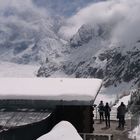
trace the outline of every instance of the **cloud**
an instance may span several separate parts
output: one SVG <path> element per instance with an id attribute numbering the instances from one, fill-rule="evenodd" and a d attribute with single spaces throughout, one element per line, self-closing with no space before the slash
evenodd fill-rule
<path id="1" fill-rule="evenodd" d="M 80 27 L 84 24 L 89 24 L 95 26 L 100 24 L 105 24 L 111 27 L 111 37 L 110 39 L 115 42 L 120 42 L 123 44 L 129 44 L 134 42 L 140 39 L 140 27 L 139 29 L 140 17 L 139 15 L 140 11 L 140 0 L 107 0 L 109 1 L 105 1 L 92 4 L 82 9 L 73 16 L 67 20 L 64 26 L 60 29 L 59 33 L 63 36 L 67 38 L 69 38 L 77 32 Z"/>
<path id="2" fill-rule="evenodd" d="M 0 37 L 3 42 L 7 40 L 11 38 L 16 34 L 20 34 L 22 38 L 23 37 L 30 38 L 30 37 L 35 38 L 36 34 L 40 34 L 41 36 L 42 32 L 46 32 L 46 36 L 48 33 L 48 36 L 54 34 L 51 32 L 51 28 L 53 28 L 53 20 L 51 19 L 49 14 L 47 10 L 43 8 L 38 8 L 40 7 L 35 6 L 32 0 L 23 0 L 25 1 L 19 0 L 0 0 L 0 28 L 1 32 Z M 5 40 L 5 35 L 8 38 Z M 18 41 L 18 37 L 14 39 L 17 39 Z"/>
<path id="3" fill-rule="evenodd" d="M 19 0 L 0 0 L 0 58 L 3 60 L 8 60 L 20 63 L 26 63 L 33 60 L 34 61 L 39 60 L 41 57 L 43 60 L 45 56 L 46 57 L 47 43 L 49 44 L 49 38 L 53 38 L 53 39 L 57 38 L 53 30 L 53 21 L 48 12 L 46 9 L 40 8 L 36 6 L 32 2 L 32 0 L 23 0 L 25 1 Z M 8 53 L 8 58 L 7 56 Z"/>
<path id="4" fill-rule="evenodd" d="M 28 22 L 36 20 L 44 19 L 48 18 L 49 20 L 50 16 L 47 10 L 43 8 L 36 7 L 32 1 L 33 0 L 23 0 L 25 1 L 19 0 L 0 0 L 0 18 L 5 18 L 5 20 L 10 19 L 16 19 L 16 17 L 19 21 L 23 20 L 24 22 Z"/>

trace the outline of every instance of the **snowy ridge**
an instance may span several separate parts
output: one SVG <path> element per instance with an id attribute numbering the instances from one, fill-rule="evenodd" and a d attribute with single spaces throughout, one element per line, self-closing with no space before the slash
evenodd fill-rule
<path id="1" fill-rule="evenodd" d="M 64 75 L 68 75 L 69 77 L 84 78 L 99 78 L 103 79 L 105 88 L 106 87 L 114 86 L 114 88 L 118 86 L 122 83 L 128 83 L 130 88 L 139 86 L 139 78 L 140 52 L 140 42 L 139 44 L 140 35 L 139 33 L 135 34 L 135 30 L 136 30 L 138 26 L 133 30 L 134 25 L 138 25 L 139 17 L 133 16 L 132 18 L 132 14 L 137 16 L 137 11 L 139 11 L 139 1 L 135 0 L 133 5 L 130 0 L 126 1 L 112 0 L 111 1 L 97 2 L 99 3 L 92 4 L 80 10 L 73 16 L 68 19 L 66 24 L 60 28 L 60 33 L 67 34 L 64 38 L 68 35 L 71 35 L 67 39 L 69 40 L 69 44 L 66 45 L 69 46 L 69 54 L 66 55 L 65 59 L 60 62 L 56 69 L 54 64 L 52 68 L 47 65 L 42 65 L 38 72 L 38 77 L 47 77 L 51 76 L 58 71 L 62 71 L 59 73 L 64 73 Z M 128 9 L 132 9 L 132 13 L 130 13 Z M 126 22 L 129 20 L 134 22 Z"/>
<path id="2" fill-rule="evenodd" d="M 115 88 L 124 82 L 132 82 L 132 86 L 139 86 L 139 70 L 140 60 L 139 62 L 140 56 L 140 45 L 139 41 L 140 35 L 137 30 L 138 26 L 139 17 L 132 15 L 137 15 L 139 7 L 139 1 L 135 0 L 132 5 L 130 0 L 126 1 L 112 0 L 110 1 L 100 2 L 89 6 L 79 11 L 75 15 L 68 19 L 68 23 L 63 27 L 62 26 L 62 31 L 67 34 L 71 33 L 70 38 L 70 45 L 71 49 L 70 54 L 68 57 L 68 61 L 65 62 L 63 67 L 66 74 L 71 75 L 78 78 L 83 77 L 87 78 L 90 77 L 95 77 L 99 78 L 104 79 L 104 86 L 107 87 L 114 85 Z M 129 20 L 133 22 L 128 23 Z M 128 10 L 131 9 L 132 13 Z"/>

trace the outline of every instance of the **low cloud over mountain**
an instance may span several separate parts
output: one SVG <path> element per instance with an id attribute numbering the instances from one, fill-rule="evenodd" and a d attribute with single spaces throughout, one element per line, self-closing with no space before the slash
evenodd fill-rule
<path id="1" fill-rule="evenodd" d="M 64 36 L 69 38 L 73 36 L 79 29 L 83 24 L 89 24 L 95 27 L 99 25 L 103 25 L 104 24 L 110 27 L 111 29 L 111 37 L 110 39 L 112 43 L 121 43 L 121 45 L 125 45 L 123 44 L 129 45 L 135 42 L 140 39 L 140 27 L 139 29 L 140 18 L 138 14 L 140 11 L 140 1 L 138 0 L 111 0 L 107 1 L 101 2 L 94 4 L 92 4 L 82 9 L 73 16 L 69 18 L 66 22 L 66 23 L 60 30 L 60 34 Z"/>
<path id="2" fill-rule="evenodd" d="M 130 86 L 136 86 L 140 85 L 139 81 L 140 77 L 139 78 L 140 52 L 140 27 L 139 29 L 140 17 L 137 15 L 140 11 L 140 0 L 133 0 L 133 2 L 130 0 L 110 0 L 92 4 L 82 9 L 73 16 L 67 19 L 59 31 L 60 36 L 68 40 L 68 44 L 70 48 L 69 53 L 66 60 L 61 64 L 57 70 L 63 71 L 66 75 L 79 78 L 81 77 L 88 78 L 94 77 L 104 79 L 104 86 L 107 87 L 114 85 L 115 88 L 125 82 L 130 83 Z M 46 64 L 41 67 L 39 71 L 39 76 L 50 76 L 50 68 L 48 71 L 48 65 Z M 55 69 L 52 74 L 51 70 L 51 75 L 55 74 Z"/>
<path id="3" fill-rule="evenodd" d="M 36 6 L 35 5 L 31 0 L 20 1 L 18 0 L 1 0 L 0 3 L 0 58 L 3 60 L 11 61 L 19 63 L 28 63 L 33 61 L 33 62 L 45 60 L 48 56 L 54 52 L 54 51 L 59 54 L 59 50 L 62 43 L 58 37 L 57 36 L 54 30 L 54 22 L 53 18 L 51 18 L 47 9 L 40 8 Z"/>
<path id="4" fill-rule="evenodd" d="M 41 1 L 35 0 L 25 0 L 24 2 L 17 0 L 0 0 L 0 57 L 1 61 L 8 61 L 23 64 L 33 63 L 37 64 L 41 63 L 42 64 L 38 71 L 37 76 L 48 77 L 61 77 L 65 76 L 70 77 L 81 77 L 88 78 L 94 77 L 104 79 L 104 87 L 113 86 L 118 86 L 122 83 L 129 83 L 130 85 L 140 85 L 139 81 L 140 49 L 140 27 L 139 29 L 140 18 L 138 14 L 140 11 L 140 0 L 99 0 L 86 2 L 82 0 L 77 1 L 76 3 L 68 1 L 64 5 L 63 0 L 59 1 L 58 0 L 55 6 L 54 0 Z M 63 9 L 65 5 L 69 5 L 68 9 Z"/>

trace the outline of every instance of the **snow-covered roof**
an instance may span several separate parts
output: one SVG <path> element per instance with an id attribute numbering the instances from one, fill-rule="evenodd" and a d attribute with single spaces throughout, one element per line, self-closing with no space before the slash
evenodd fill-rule
<path id="1" fill-rule="evenodd" d="M 50 132 L 44 135 L 37 139 L 38 140 L 82 140 L 82 139 L 78 133 L 77 131 L 72 124 L 66 121 L 61 121 L 63 122 L 58 123 Z"/>
<path id="2" fill-rule="evenodd" d="M 0 99 L 26 99 L 45 100 L 80 100 L 85 101 L 94 100 L 94 99 L 98 92 L 101 86 L 102 82 L 102 80 L 98 79 L 86 79 L 68 78 L 0 78 Z"/>

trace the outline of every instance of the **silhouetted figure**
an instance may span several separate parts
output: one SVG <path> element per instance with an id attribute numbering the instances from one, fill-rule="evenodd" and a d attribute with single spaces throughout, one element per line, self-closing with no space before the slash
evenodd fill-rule
<path id="1" fill-rule="evenodd" d="M 126 107 L 122 101 L 120 105 L 117 109 L 117 118 L 119 119 L 119 123 L 118 128 L 124 129 L 125 121 L 125 115 L 127 110 Z"/>
<path id="2" fill-rule="evenodd" d="M 98 107 L 99 111 L 98 109 L 100 118 L 100 122 L 101 124 L 103 120 L 104 122 L 104 106 L 103 101 L 100 101 L 100 103 Z"/>
<path id="3" fill-rule="evenodd" d="M 111 109 L 108 103 L 107 102 L 104 108 L 105 116 L 106 127 L 110 127 L 110 115 Z"/>

